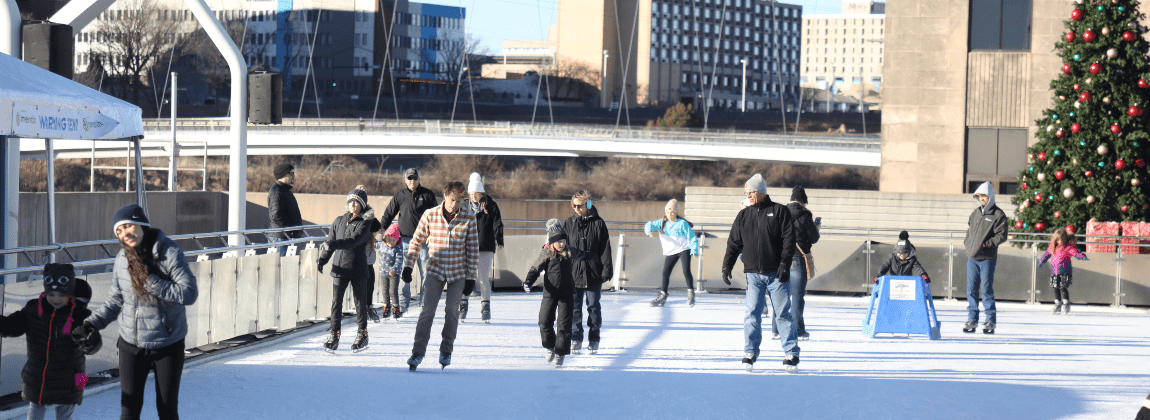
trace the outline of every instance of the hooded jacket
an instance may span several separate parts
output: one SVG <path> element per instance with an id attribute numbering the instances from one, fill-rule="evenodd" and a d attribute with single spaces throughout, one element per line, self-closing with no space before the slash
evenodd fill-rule
<path id="1" fill-rule="evenodd" d="M 403 238 L 411 238 L 415 231 L 420 219 L 426 211 L 438 205 L 436 195 L 430 190 L 420 185 L 413 191 L 406 187 L 395 193 L 384 212 L 379 219 L 383 227 L 390 226 L 398 213 L 399 219 L 400 233 Z"/>
<path id="2" fill-rule="evenodd" d="M 796 251 L 794 230 L 790 212 L 784 205 L 773 202 L 768 195 L 764 200 L 756 205 L 749 206 L 740 211 L 732 225 L 722 266 L 724 271 L 732 269 L 736 260 L 741 253 L 745 273 L 776 274 L 779 268 L 784 268 L 789 270 L 793 256 Z"/>
<path id="3" fill-rule="evenodd" d="M 70 334 L 72 329 L 80 326 L 85 318 L 91 314 L 86 304 L 72 297 L 65 305 L 57 309 L 47 302 L 44 295 L 29 301 L 21 311 L 0 318 L 0 332 L 6 337 L 26 335 L 27 359 L 21 374 L 23 400 L 41 405 L 54 404 L 82 404 L 83 390 L 76 385 L 76 374 L 86 373 L 85 353 L 94 354 L 100 347 L 84 348 L 74 342 Z"/>
<path id="4" fill-rule="evenodd" d="M 480 252 L 496 252 L 498 246 L 504 246 L 503 224 L 499 207 L 491 197 L 485 195 L 483 200 L 479 204 L 481 208 L 476 214 L 476 227 L 478 231 L 479 249 Z M 468 201 L 468 206 L 474 205 L 472 201 Z"/>
<path id="5" fill-rule="evenodd" d="M 786 205 L 791 214 L 795 238 L 795 242 L 805 255 L 811 252 L 811 246 L 819 241 L 820 237 L 819 227 L 815 225 L 812 212 L 804 205 L 796 201 L 792 201 Z"/>
<path id="6" fill-rule="evenodd" d="M 993 187 L 989 182 L 985 182 L 973 193 L 977 201 L 977 194 L 986 194 L 989 198 L 988 203 L 976 209 L 971 215 L 968 222 L 969 227 L 964 242 L 966 254 L 969 259 L 979 260 L 996 259 L 998 246 L 1007 241 L 1008 221 L 1006 213 L 995 205 L 995 192 Z"/>
<path id="7" fill-rule="evenodd" d="M 557 255 L 551 255 L 549 248 L 544 248 L 529 268 L 525 280 L 525 284 L 530 287 L 538 280 L 541 272 L 545 272 L 544 285 L 545 296 L 568 295 L 574 293 L 576 286 L 576 279 L 573 275 L 573 268 L 583 263 L 597 261 L 597 256 L 575 248 L 567 247 L 567 256 Z"/>
<path id="8" fill-rule="evenodd" d="M 276 181 L 269 191 L 267 201 L 270 221 L 269 228 L 276 228 L 296 226 L 301 226 L 303 222 L 299 208 L 293 192 L 291 190 L 292 186 Z M 302 236 L 302 232 L 297 230 L 292 231 L 276 232 L 269 233 L 269 236 L 282 239 L 289 238 L 297 238 Z"/>
<path id="9" fill-rule="evenodd" d="M 887 274 L 901 276 L 909 276 L 913 275 L 918 276 L 926 275 L 926 271 L 920 264 L 915 256 L 911 255 L 904 259 L 899 258 L 896 254 L 892 254 L 891 258 L 883 262 L 879 270 L 878 277 Z"/>
<path id="10" fill-rule="evenodd" d="M 574 214 L 563 222 L 563 229 L 567 232 L 569 248 L 575 248 L 591 254 L 598 258 L 586 258 L 580 259 L 573 263 L 572 274 L 576 288 L 595 289 L 601 287 L 603 282 L 613 277 L 610 237 L 605 221 L 598 215 L 597 208 L 592 206 L 589 216 L 584 217 Z"/>
<path id="11" fill-rule="evenodd" d="M 370 238 L 370 231 L 374 218 L 367 218 L 368 213 L 375 214 L 369 205 L 361 216 L 353 217 L 349 212 L 337 217 L 333 222 L 328 237 L 317 261 L 317 266 L 323 266 L 330 260 L 332 264 L 330 273 L 332 277 L 354 279 L 367 279 L 369 274 L 365 247 L 369 246 Z"/>
<path id="12" fill-rule="evenodd" d="M 198 297 L 198 288 L 196 279 L 189 267 L 183 251 L 159 229 L 147 228 L 139 245 L 140 249 L 151 250 L 153 262 L 149 268 L 149 276 L 144 284 L 149 296 L 137 297 L 133 287 L 127 259 L 122 248 L 113 265 L 111 288 L 109 295 L 103 306 L 96 309 L 88 319 L 98 330 L 104 328 L 114 320 L 118 320 L 120 338 L 132 346 L 149 349 L 158 349 L 177 343 L 186 336 L 188 329 L 185 306 L 194 304 Z"/>

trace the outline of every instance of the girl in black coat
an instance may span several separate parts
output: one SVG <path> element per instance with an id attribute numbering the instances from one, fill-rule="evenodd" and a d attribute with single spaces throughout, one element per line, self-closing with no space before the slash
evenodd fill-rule
<path id="1" fill-rule="evenodd" d="M 70 419 L 76 405 L 81 404 L 88 377 L 85 373 L 85 354 L 93 354 L 99 350 L 101 342 L 98 332 L 89 337 L 72 337 L 73 332 L 91 312 L 87 308 L 86 299 L 91 297 L 91 290 L 87 283 L 74 278 L 74 270 L 71 264 L 48 264 L 44 270 L 44 282 L 45 292 L 35 299 L 30 300 L 19 312 L 5 316 L 0 316 L 0 333 L 6 337 L 26 336 L 27 360 L 21 374 L 23 399 L 30 402 L 29 419 L 43 419 L 49 406 L 54 406 L 57 419 Z M 86 298 L 82 301 L 76 297 L 78 290 Z"/>
<path id="2" fill-rule="evenodd" d="M 540 307 L 538 324 L 540 328 L 543 347 L 547 349 L 547 362 L 555 361 L 556 367 L 561 367 L 565 356 L 570 352 L 572 321 L 572 308 L 574 301 L 575 282 L 573 275 L 573 261 L 582 261 L 594 258 L 594 256 L 581 250 L 567 247 L 568 236 L 557 219 L 550 219 L 547 223 L 547 246 L 529 269 L 523 285 L 527 293 L 540 276 L 540 272 L 545 272 L 544 293 Z M 555 327 L 558 323 L 558 338 Z"/>

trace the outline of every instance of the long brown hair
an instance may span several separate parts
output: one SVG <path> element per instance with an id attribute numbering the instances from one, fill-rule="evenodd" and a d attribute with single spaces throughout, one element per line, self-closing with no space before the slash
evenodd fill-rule
<path id="1" fill-rule="evenodd" d="M 1070 235 L 1065 229 L 1059 229 L 1051 236 L 1050 251 L 1052 252 L 1064 246 L 1076 246 L 1076 241 L 1074 235 Z"/>

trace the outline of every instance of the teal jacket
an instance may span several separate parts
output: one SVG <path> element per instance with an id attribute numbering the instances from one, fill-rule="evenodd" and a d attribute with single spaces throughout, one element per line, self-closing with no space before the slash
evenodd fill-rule
<path id="1" fill-rule="evenodd" d="M 698 237 L 689 222 L 682 218 L 679 218 L 673 223 L 668 222 L 664 228 L 660 230 L 663 220 L 655 220 L 647 222 L 644 229 L 646 235 L 652 232 L 659 232 L 661 242 L 663 247 L 664 255 L 673 255 L 678 253 L 685 249 L 689 249 L 692 255 L 698 255 Z"/>

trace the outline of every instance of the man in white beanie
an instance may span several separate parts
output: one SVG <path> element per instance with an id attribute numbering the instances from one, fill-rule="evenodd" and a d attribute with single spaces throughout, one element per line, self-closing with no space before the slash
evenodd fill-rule
<path id="1" fill-rule="evenodd" d="M 481 318 L 485 323 L 490 321 L 490 305 L 492 265 L 496 251 L 504 247 L 503 225 L 499 208 L 493 199 L 486 194 L 481 175 L 477 173 L 471 173 L 467 190 L 469 199 L 467 204 L 476 216 L 476 226 L 478 231 L 479 249 L 478 271 L 476 275 L 477 283 L 477 291 L 481 297 Z M 464 295 L 460 304 L 460 319 L 464 320 L 467 314 L 469 296 Z"/>
<path id="2" fill-rule="evenodd" d="M 800 349 L 797 344 L 797 336 L 791 312 L 791 301 L 789 288 L 787 284 L 796 243 L 790 211 L 782 204 L 772 202 L 767 192 L 766 184 L 760 174 L 756 174 L 745 183 L 745 190 L 749 205 L 738 213 L 732 225 L 722 266 L 722 277 L 727 286 L 731 284 L 733 266 L 741 253 L 746 277 L 746 306 L 744 319 L 745 355 L 742 361 L 745 369 L 750 372 L 759 354 L 762 337 L 761 319 L 766 295 L 769 294 L 785 357 L 783 364 L 787 372 L 797 372 Z"/>

